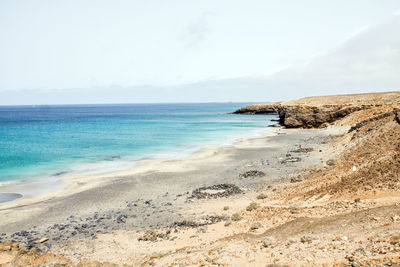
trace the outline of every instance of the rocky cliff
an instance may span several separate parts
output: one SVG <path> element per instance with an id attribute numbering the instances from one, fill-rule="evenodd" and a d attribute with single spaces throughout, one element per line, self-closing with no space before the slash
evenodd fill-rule
<path id="1" fill-rule="evenodd" d="M 380 106 L 396 106 L 400 101 L 400 92 L 390 92 L 388 93 L 362 94 L 352 95 L 342 95 L 315 97 L 309 97 L 287 102 L 281 102 L 266 104 L 257 104 L 244 107 L 234 112 L 234 114 L 278 114 L 280 124 L 288 128 L 319 128 L 343 118 L 354 112 Z"/>
<path id="2" fill-rule="evenodd" d="M 349 106 L 333 105 L 318 107 L 314 106 L 298 105 L 293 106 L 280 106 L 278 109 L 280 124 L 288 128 L 318 128 L 327 124 L 343 118 L 351 113 L 364 109 L 371 107 L 369 106 Z"/>

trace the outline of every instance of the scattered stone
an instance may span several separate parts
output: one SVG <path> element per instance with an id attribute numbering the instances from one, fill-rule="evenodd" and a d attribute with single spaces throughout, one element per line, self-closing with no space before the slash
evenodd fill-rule
<path id="1" fill-rule="evenodd" d="M 275 238 L 271 237 L 266 237 L 262 242 L 262 246 L 266 248 L 270 247 L 275 241 Z"/>
<path id="2" fill-rule="evenodd" d="M 326 161 L 326 163 L 328 166 L 332 166 L 336 164 L 336 161 L 334 159 L 330 159 Z"/>
<path id="3" fill-rule="evenodd" d="M 206 228 L 204 227 L 200 227 L 197 231 L 197 233 L 205 233 L 206 232 Z"/>
<path id="4" fill-rule="evenodd" d="M 391 220 L 394 222 L 400 222 L 400 216 L 396 215 L 395 215 L 391 217 Z"/>
<path id="5" fill-rule="evenodd" d="M 306 147 L 304 148 L 300 146 L 299 148 L 291 151 L 289 152 L 296 153 L 308 153 L 313 151 L 314 149 L 311 147 Z"/>
<path id="6" fill-rule="evenodd" d="M 116 220 L 117 220 L 117 223 L 126 223 L 127 215 L 119 215 Z M 82 227 L 85 228 L 87 227 L 83 227 L 83 225 L 82 224 Z"/>
<path id="7" fill-rule="evenodd" d="M 311 235 L 305 235 L 300 238 L 300 242 L 305 243 L 312 243 L 313 240 L 318 240 L 318 237 Z"/>
<path id="8" fill-rule="evenodd" d="M 43 243 L 49 240 L 48 238 L 43 238 L 38 242 Z"/>
<path id="9" fill-rule="evenodd" d="M 223 209 L 225 211 L 229 209 L 229 206 L 224 206 Z"/>
<path id="10" fill-rule="evenodd" d="M 389 243 L 393 245 L 399 244 L 400 242 L 400 236 L 391 236 L 389 239 Z"/>
<path id="11" fill-rule="evenodd" d="M 157 230 L 150 229 L 149 230 L 145 230 L 147 231 L 142 236 L 137 239 L 140 241 L 156 241 L 159 239 L 169 239 L 171 232 L 171 230 L 168 230 L 164 233 L 160 232 L 155 231 Z"/>
<path id="12" fill-rule="evenodd" d="M 193 191 L 189 199 L 191 198 L 202 199 L 215 198 L 226 197 L 237 194 L 242 193 L 241 189 L 235 185 L 231 184 L 217 184 L 219 185 L 215 185 L 206 187 L 201 187 Z"/>
<path id="13" fill-rule="evenodd" d="M 234 221 L 238 221 L 242 219 L 242 217 L 239 213 L 235 213 L 231 216 L 231 220 Z"/>
<path id="14" fill-rule="evenodd" d="M 227 227 L 231 225 L 231 221 L 229 221 L 225 223 L 224 226 Z"/>
<path id="15" fill-rule="evenodd" d="M 298 214 L 300 210 L 299 206 L 295 205 L 292 205 L 290 208 L 290 212 L 293 214 Z"/>
<path id="16" fill-rule="evenodd" d="M 245 208 L 247 209 L 245 210 L 250 211 L 256 210 L 259 206 L 256 202 L 251 202 L 253 203 L 249 203 L 251 204 Z"/>
<path id="17" fill-rule="evenodd" d="M 265 194 L 261 194 L 257 196 L 257 199 L 262 200 L 262 199 L 266 199 L 268 196 Z"/>
<path id="18" fill-rule="evenodd" d="M 250 231 L 254 231 L 262 227 L 262 225 L 258 222 L 254 223 L 250 228 Z"/>
<path id="19" fill-rule="evenodd" d="M 291 177 L 290 181 L 291 183 L 295 183 L 303 181 L 302 177 L 299 175 L 296 177 Z"/>
<path id="20" fill-rule="evenodd" d="M 201 218 L 199 221 L 185 220 L 179 222 L 175 222 L 170 226 L 175 228 L 178 227 L 186 227 L 195 228 L 201 226 L 209 225 L 217 223 L 221 221 L 225 221 L 229 219 L 225 216 L 206 216 L 208 217 Z"/>
<path id="21" fill-rule="evenodd" d="M 240 178 L 257 177 L 258 175 L 258 177 L 262 177 L 266 175 L 264 172 L 256 170 L 249 170 L 251 171 L 247 171 L 244 173 L 239 175 Z"/>
<path id="22" fill-rule="evenodd" d="M 146 231 L 143 236 L 139 237 L 138 240 L 139 241 L 156 241 L 158 237 L 158 234 L 156 230 L 146 230 Z"/>
<path id="23" fill-rule="evenodd" d="M 293 163 L 301 161 L 301 158 L 299 157 L 287 157 L 287 158 L 280 161 L 281 164 L 289 163 Z"/>

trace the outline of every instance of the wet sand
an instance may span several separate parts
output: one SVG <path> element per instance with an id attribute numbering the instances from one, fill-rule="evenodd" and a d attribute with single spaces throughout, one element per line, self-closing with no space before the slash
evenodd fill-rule
<path id="1" fill-rule="evenodd" d="M 14 193 L 0 193 L 0 203 L 2 203 L 12 201 L 23 197 L 23 195 L 22 194 Z"/>

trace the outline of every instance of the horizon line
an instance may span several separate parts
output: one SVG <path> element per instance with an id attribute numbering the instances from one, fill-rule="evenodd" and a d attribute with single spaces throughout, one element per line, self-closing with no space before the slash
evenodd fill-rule
<path id="1" fill-rule="evenodd" d="M 138 105 L 159 104 L 216 104 L 235 103 L 239 103 L 237 104 L 244 103 L 273 103 L 270 101 L 261 101 L 257 102 L 253 101 L 239 101 L 241 102 L 233 101 L 211 101 L 209 102 L 147 102 L 125 103 L 127 102 L 121 103 L 79 103 L 57 104 L 11 104 L 7 105 L 0 104 L 0 108 L 1 107 L 30 106 L 30 107 L 39 106 L 79 106 L 104 105 Z"/>

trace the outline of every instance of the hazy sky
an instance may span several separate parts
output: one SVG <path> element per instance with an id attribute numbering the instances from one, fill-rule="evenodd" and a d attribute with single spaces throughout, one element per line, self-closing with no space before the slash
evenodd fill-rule
<path id="1" fill-rule="evenodd" d="M 272 1 L 194 0 L 190 1 L 146 0 L 141 1 L 103 0 L 36 1 L 0 0 L 0 104 L 100 103 L 239 101 L 268 101 L 286 99 L 310 95 L 391 90 L 400 90 L 400 0 L 290 0 Z"/>

